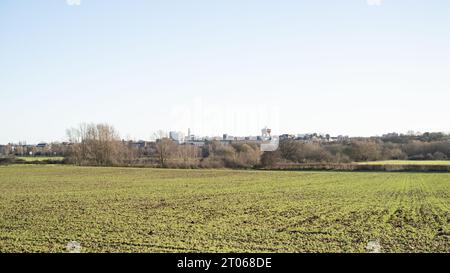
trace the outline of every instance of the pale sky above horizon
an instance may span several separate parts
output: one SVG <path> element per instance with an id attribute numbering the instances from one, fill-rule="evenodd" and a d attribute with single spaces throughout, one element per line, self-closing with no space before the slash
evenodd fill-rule
<path id="1" fill-rule="evenodd" d="M 196 135 L 258 135 L 263 126 L 273 127 L 274 133 L 329 133 L 333 135 L 369 136 L 392 132 L 421 131 L 450 131 L 450 34 L 450 1 L 444 0 L 211 0 L 82 0 L 76 6 L 78 0 L 1 0 L 0 5 L 0 143 L 24 141 L 31 143 L 65 140 L 65 130 L 84 122 L 105 122 L 114 126 L 124 138 L 149 139 L 156 130 L 187 132 L 188 127 Z"/>

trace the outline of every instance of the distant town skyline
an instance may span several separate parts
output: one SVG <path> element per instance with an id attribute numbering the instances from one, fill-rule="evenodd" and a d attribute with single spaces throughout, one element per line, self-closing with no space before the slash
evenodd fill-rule
<path id="1" fill-rule="evenodd" d="M 5 0 L 0 2 L 0 144 L 23 141 L 34 143 L 66 140 L 65 130 L 83 123 L 107 123 L 113 125 L 125 139 L 150 139 L 157 130 L 184 132 L 188 127 L 197 135 L 257 135 L 261 127 L 270 126 L 275 134 L 328 133 L 332 135 L 373 136 L 393 132 L 406 133 L 411 130 L 422 132 L 449 132 L 450 126 L 445 118 L 450 116 L 450 50 L 450 1 L 434 0 L 356 0 L 350 1 L 310 0 L 180 1 L 135 0 L 132 4 L 128 1 Z"/>
<path id="2" fill-rule="evenodd" d="M 188 139 L 194 141 L 219 140 L 260 140 L 261 132 L 247 135 L 236 135 L 225 133 L 213 135 L 197 135 L 188 128 L 187 133 L 179 130 L 166 131 L 162 130 L 155 131 L 149 138 L 135 138 L 125 137 L 119 132 L 121 140 L 126 141 L 138 142 L 143 141 L 148 142 L 163 138 L 169 138 L 173 140 L 182 140 L 180 143 L 186 142 Z M 380 134 L 365 136 L 359 135 L 337 134 L 332 134 L 325 132 L 305 132 L 301 133 L 291 132 L 283 132 L 278 134 L 272 133 L 273 136 L 284 138 L 288 137 L 299 138 L 307 138 L 315 136 L 315 135 L 321 138 L 328 136 L 333 139 L 344 138 L 356 138 L 360 137 L 364 138 L 373 137 L 386 137 L 394 134 L 407 136 L 412 135 L 416 136 L 426 134 L 426 133 L 450 135 L 450 132 L 438 131 L 433 132 L 429 131 L 425 132 L 415 131 L 411 130 L 407 132 L 388 132 Z M 60 139 L 48 140 L 43 140 L 36 142 L 30 142 L 24 139 L 16 141 L 0 142 L 0 145 L 14 144 L 31 145 L 35 145 L 55 143 L 69 143 L 70 141 L 67 136 Z M 267 129 L 272 130 L 272 129 L 266 127 Z"/>

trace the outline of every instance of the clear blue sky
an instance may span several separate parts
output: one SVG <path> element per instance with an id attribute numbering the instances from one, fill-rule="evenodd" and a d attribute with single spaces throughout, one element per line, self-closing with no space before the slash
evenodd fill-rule
<path id="1" fill-rule="evenodd" d="M 197 134 L 220 135 L 225 132 L 234 135 L 256 135 L 264 124 L 273 127 L 276 133 L 301 133 L 318 132 L 354 135 L 372 135 L 395 131 L 450 131 L 450 0 L 384 0 L 381 5 L 369 5 L 367 0 L 159 0 L 81 0 L 81 5 L 68 5 L 65 0 L 0 0 L 0 143 L 24 140 L 30 143 L 42 141 L 64 140 L 66 129 L 82 122 L 107 122 L 115 126 L 123 136 L 136 139 L 148 139 L 155 130 L 191 130 Z"/>

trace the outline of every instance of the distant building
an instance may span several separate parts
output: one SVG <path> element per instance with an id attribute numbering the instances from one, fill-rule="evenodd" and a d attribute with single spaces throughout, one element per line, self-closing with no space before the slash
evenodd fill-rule
<path id="1" fill-rule="evenodd" d="M 283 134 L 279 136 L 280 141 L 285 140 L 287 140 L 292 139 L 292 140 L 296 138 L 295 135 L 285 134 Z"/>
<path id="2" fill-rule="evenodd" d="M 37 143 L 36 148 L 45 148 L 49 146 L 50 145 L 44 142 L 43 142 L 38 144 Z"/>
<path id="3" fill-rule="evenodd" d="M 279 136 L 272 136 L 271 134 L 272 130 L 266 127 L 261 130 L 261 135 L 260 139 L 261 139 L 260 147 L 261 151 L 266 152 L 272 152 L 278 149 L 280 140 Z M 257 140 L 259 139 L 258 137 Z"/>
<path id="4" fill-rule="evenodd" d="M 169 138 L 179 144 L 184 142 L 184 136 L 182 132 L 171 131 L 169 134 Z"/>
<path id="5" fill-rule="evenodd" d="M 385 138 L 395 138 L 400 136 L 399 134 L 394 132 L 394 133 L 383 134 L 382 137 Z"/>
<path id="6" fill-rule="evenodd" d="M 194 136 L 191 132 L 191 130 L 189 127 L 188 131 L 187 136 L 184 138 L 185 142 L 191 141 L 196 139 L 195 134 Z"/>
<path id="7" fill-rule="evenodd" d="M 8 153 L 8 147 L 5 145 L 0 145 L 0 155 L 7 155 Z"/>
<path id="8" fill-rule="evenodd" d="M 270 129 L 266 127 L 262 129 L 261 132 L 261 136 L 262 140 L 270 140 L 271 138 L 271 129 Z"/>
<path id="9" fill-rule="evenodd" d="M 201 147 L 202 147 L 207 143 L 203 140 L 190 140 L 186 141 L 187 146 L 188 145 L 191 145 Z"/>
<path id="10" fill-rule="evenodd" d="M 147 146 L 147 142 L 143 140 L 138 140 L 140 141 L 128 141 L 128 146 L 135 149 L 139 150 L 143 149 Z"/>
<path id="11" fill-rule="evenodd" d="M 222 141 L 229 142 L 235 140 L 235 137 L 233 136 L 231 136 L 227 134 L 223 134 Z"/>

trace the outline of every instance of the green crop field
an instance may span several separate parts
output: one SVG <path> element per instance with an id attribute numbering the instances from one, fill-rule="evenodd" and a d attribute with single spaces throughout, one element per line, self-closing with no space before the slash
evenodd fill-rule
<path id="1" fill-rule="evenodd" d="M 220 170 L 179 170 L 116 168 L 98 168 L 52 165 L 13 165 L 0 167 L 0 252 L 65 252 L 68 241 L 79 241 L 83 252 L 367 252 L 368 243 L 379 245 L 381 252 L 450 252 L 450 173 L 399 173 L 244 171 Z"/>
<path id="2" fill-rule="evenodd" d="M 440 165 L 445 166 L 450 165 L 450 160 L 388 160 L 386 161 L 378 161 L 364 162 L 360 162 L 357 164 L 364 165 L 427 165 L 425 166 L 434 165 Z"/>

